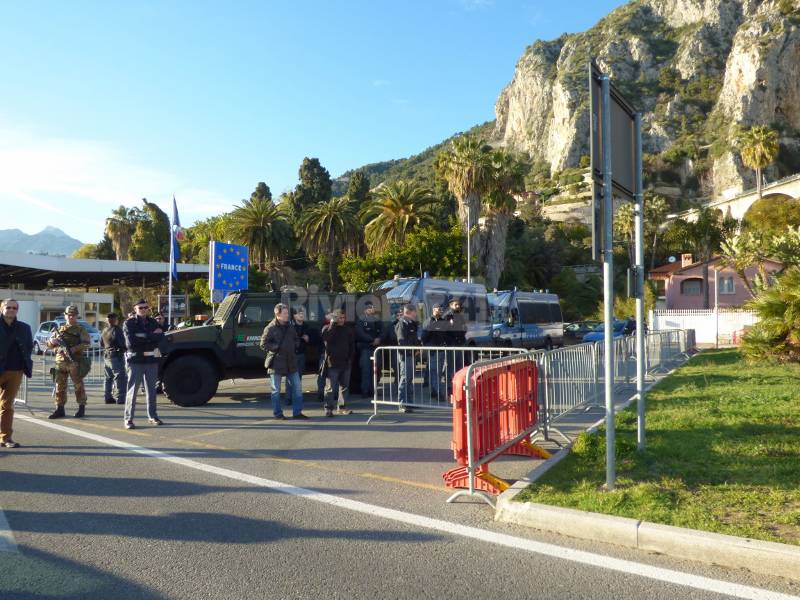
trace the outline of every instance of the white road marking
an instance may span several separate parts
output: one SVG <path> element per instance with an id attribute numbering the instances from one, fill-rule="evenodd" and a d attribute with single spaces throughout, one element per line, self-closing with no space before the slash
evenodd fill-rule
<path id="1" fill-rule="evenodd" d="M 19 414 L 16 418 L 103 444 L 237 481 L 243 482 L 345 509 L 429 530 L 436 531 L 542 555 L 682 586 L 748 600 L 800 600 L 798 597 L 673 570 L 563 547 L 513 536 L 348 499 L 207 464 L 175 456 L 162 452 L 24 415 Z"/>
<path id="2" fill-rule="evenodd" d="M 1 508 L 0 509 L 0 552 L 18 552 L 18 548 L 8 522 Z"/>

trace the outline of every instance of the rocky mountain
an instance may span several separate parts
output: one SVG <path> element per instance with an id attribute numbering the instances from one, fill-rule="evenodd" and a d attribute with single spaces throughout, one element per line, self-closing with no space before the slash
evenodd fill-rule
<path id="1" fill-rule="evenodd" d="M 777 162 L 764 172 L 769 180 L 800 171 L 800 2 L 796 0 L 634 0 L 612 12 L 585 33 L 565 34 L 555 40 L 534 42 L 519 58 L 512 81 L 501 92 L 495 106 L 496 122 L 484 125 L 480 131 L 493 145 L 504 146 L 527 155 L 533 167 L 530 187 L 546 188 L 544 198 L 561 194 L 557 201 L 578 200 L 583 194 L 579 183 L 583 178 L 578 169 L 588 162 L 588 72 L 590 58 L 595 57 L 602 69 L 643 114 L 646 182 L 671 196 L 675 204 L 713 196 L 731 188 L 740 189 L 755 185 L 754 173 L 744 167 L 735 146 L 738 126 L 767 125 L 779 130 L 781 149 Z M 436 146 L 410 159 L 366 166 L 373 182 L 405 175 L 430 179 Z M 564 196 L 564 185 L 575 187 Z"/>
<path id="2" fill-rule="evenodd" d="M 72 238 L 57 228 L 48 226 L 37 234 L 29 235 L 17 229 L 0 230 L 0 251 L 22 252 L 53 255 L 54 256 L 69 256 L 77 249 L 83 245 L 79 240 Z"/>
<path id="3" fill-rule="evenodd" d="M 491 138 L 495 143 L 528 153 L 534 162 L 544 163 L 553 173 L 579 165 L 582 156 L 588 155 L 588 62 L 594 56 L 602 69 L 643 114 L 643 140 L 651 174 L 671 173 L 671 179 L 699 197 L 754 184 L 753 172 L 743 166 L 734 146 L 737 126 L 769 125 L 781 131 L 782 161 L 767 172 L 767 177 L 800 170 L 800 8 L 795 0 L 635 0 L 609 14 L 590 30 L 531 45 L 519 60 L 512 82 L 501 92 L 496 104 L 497 123 Z"/>

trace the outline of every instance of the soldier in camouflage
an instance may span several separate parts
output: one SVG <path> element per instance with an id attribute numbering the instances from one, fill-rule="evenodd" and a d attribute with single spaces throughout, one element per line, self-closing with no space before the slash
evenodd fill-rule
<path id="1" fill-rule="evenodd" d="M 84 416 L 87 397 L 82 376 L 80 372 L 80 366 L 82 355 L 90 346 L 90 338 L 87 330 L 78 323 L 78 310 L 76 306 L 70 304 L 65 310 L 66 323 L 58 328 L 47 342 L 47 347 L 56 350 L 55 395 L 56 409 L 48 418 L 53 419 L 63 418 L 65 414 L 64 405 L 66 401 L 68 376 L 73 381 L 78 409 L 74 416 L 79 419 Z"/>

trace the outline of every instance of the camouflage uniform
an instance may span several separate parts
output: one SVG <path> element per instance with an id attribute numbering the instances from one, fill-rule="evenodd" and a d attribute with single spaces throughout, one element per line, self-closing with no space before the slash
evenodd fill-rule
<path id="1" fill-rule="evenodd" d="M 83 352 L 90 347 L 90 337 L 85 328 L 78 324 L 70 326 L 66 324 L 58 328 L 57 333 L 63 340 L 67 348 L 59 347 L 54 345 L 50 346 L 58 349 L 56 355 L 55 400 L 57 406 L 62 406 L 66 403 L 67 385 L 67 378 L 71 378 L 74 384 L 76 400 L 79 405 L 86 405 L 87 397 L 83 380 L 79 375 L 79 365 Z M 68 351 L 72 361 L 64 356 Z"/>

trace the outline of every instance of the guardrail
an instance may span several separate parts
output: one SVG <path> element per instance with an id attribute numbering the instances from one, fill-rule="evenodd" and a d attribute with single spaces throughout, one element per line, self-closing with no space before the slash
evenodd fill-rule
<path id="1" fill-rule="evenodd" d="M 416 346 L 388 346 L 376 348 L 372 356 L 374 391 L 373 401 L 374 412 L 367 422 L 377 417 L 379 405 L 396 406 L 402 412 L 411 412 L 414 408 L 437 409 L 451 409 L 450 401 L 454 375 L 464 367 L 478 361 L 525 353 L 526 349 L 497 347 L 438 347 Z"/>
<path id="2" fill-rule="evenodd" d="M 102 385 L 104 382 L 104 365 L 103 350 L 99 348 L 94 348 L 83 353 L 91 359 L 91 367 L 89 372 L 84 379 L 84 385 Z M 46 350 L 41 357 L 41 369 L 39 372 L 40 381 L 42 385 L 53 385 L 54 381 L 50 371 L 55 365 L 55 354 L 50 350 Z M 67 382 L 72 382 L 69 378 Z"/>

